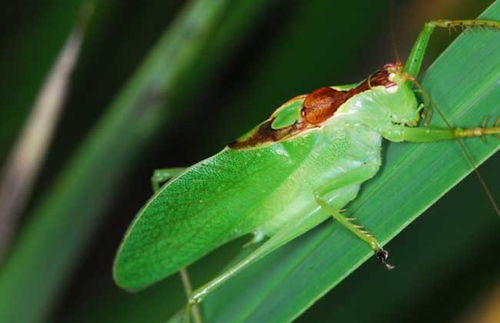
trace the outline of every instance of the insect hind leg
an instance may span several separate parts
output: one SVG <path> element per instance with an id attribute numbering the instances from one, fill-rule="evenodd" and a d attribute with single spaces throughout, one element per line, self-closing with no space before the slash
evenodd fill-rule
<path id="1" fill-rule="evenodd" d="M 353 223 L 354 219 L 346 217 L 342 214 L 340 210 L 337 210 L 331 206 L 324 200 L 320 198 L 316 197 L 316 202 L 330 215 L 342 225 L 353 233 L 359 238 L 365 242 L 370 246 L 374 252 L 376 256 L 384 265 L 389 270 L 394 268 L 394 266 L 388 263 L 387 260 L 389 253 L 384 249 L 383 249 L 375 237 L 361 226 Z"/>
<path id="2" fill-rule="evenodd" d="M 188 302 L 185 308 L 184 317 L 183 319 L 184 323 L 189 323 L 191 315 L 193 318 L 194 323 L 203 323 L 201 312 L 198 304 L 190 302 L 190 300 L 193 294 L 193 290 L 189 274 L 186 268 L 182 268 L 180 271 L 180 274 L 184 290 L 188 299 Z"/>

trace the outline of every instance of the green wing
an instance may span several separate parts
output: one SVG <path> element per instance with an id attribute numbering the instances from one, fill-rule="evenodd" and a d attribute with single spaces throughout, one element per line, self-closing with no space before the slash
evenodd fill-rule
<path id="1" fill-rule="evenodd" d="M 119 286 L 129 289 L 142 288 L 164 278 L 195 261 L 212 250 L 230 240 L 253 231 L 264 221 L 256 212 L 261 204 L 297 167 L 306 156 L 308 149 L 292 149 L 293 153 L 287 150 L 280 143 L 259 149 L 243 150 L 226 149 L 218 154 L 191 167 L 163 187 L 140 211 L 131 225 L 119 249 L 114 266 L 114 279 Z"/>

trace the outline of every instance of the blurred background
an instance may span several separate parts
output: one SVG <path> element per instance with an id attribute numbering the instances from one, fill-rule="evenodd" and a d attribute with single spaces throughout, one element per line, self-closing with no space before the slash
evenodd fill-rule
<path id="1" fill-rule="evenodd" d="M 204 1 L 37 1 L 7 2 L 0 13 L 0 126 L 0 163 L 5 165 L 55 64 L 69 36 L 73 34 L 73 61 L 60 76 L 68 91 L 52 92 L 66 98 L 52 139 L 31 191 L 12 224 L 11 239 L 0 261 L 0 279 L 4 284 L 0 301 L 0 321 L 25 322 L 45 321 L 68 322 L 163 322 L 182 306 L 185 298 L 177 275 L 139 293 L 131 294 L 116 288 L 111 278 L 111 266 L 117 246 L 133 216 L 151 194 L 150 177 L 155 168 L 190 165 L 219 151 L 229 142 L 264 119 L 283 101 L 322 86 L 356 82 L 387 62 L 394 60 L 389 29 L 389 10 L 385 1 L 263 0 Z M 391 272 L 391 285 L 373 268 L 379 265 L 372 258 L 299 317 L 298 322 L 418 322 L 423 321 L 500 322 L 500 271 L 498 223 L 475 177 L 467 178 L 388 245 L 394 263 L 404 269 Z M 492 3 L 490 0 L 408 0 L 395 3 L 393 15 L 398 49 L 404 58 L 424 22 L 436 18 L 474 18 Z M 191 269 L 195 286 L 214 276 L 242 245 L 238 240 L 207 257 Z M 498 157 L 492 158 L 480 169 L 494 193 L 499 193 Z M 432 42 L 427 65 L 453 39 L 445 32 L 438 32 Z M 175 22 L 185 16 L 191 23 L 181 29 Z"/>

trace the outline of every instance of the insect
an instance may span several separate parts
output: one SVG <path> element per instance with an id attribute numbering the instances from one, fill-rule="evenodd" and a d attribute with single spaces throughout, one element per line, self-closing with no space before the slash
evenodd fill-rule
<path id="1" fill-rule="evenodd" d="M 329 218 L 333 218 L 367 244 L 386 267 L 393 268 L 387 261 L 388 254 L 373 235 L 344 214 L 343 210 L 357 196 L 362 184 L 377 174 L 381 165 L 381 144 L 383 139 L 394 141 L 424 142 L 499 134 L 500 127 L 458 128 L 438 128 L 418 126 L 422 115 L 429 115 L 432 104 L 416 80 L 429 39 L 435 27 L 481 27 L 500 29 L 500 22 L 482 20 L 439 20 L 426 23 L 405 64 L 389 63 L 357 84 L 321 88 L 307 95 L 298 96 L 284 103 L 267 119 L 248 133 L 239 138 L 219 153 L 188 168 L 156 171 L 153 177 L 156 193 L 139 212 L 124 238 L 115 260 L 114 279 L 119 286 L 129 289 L 143 288 L 178 271 L 224 243 L 250 233 L 254 234 L 253 243 L 265 241 L 250 255 L 191 295 L 189 304 L 200 303 L 207 294 L 244 268 Z"/>

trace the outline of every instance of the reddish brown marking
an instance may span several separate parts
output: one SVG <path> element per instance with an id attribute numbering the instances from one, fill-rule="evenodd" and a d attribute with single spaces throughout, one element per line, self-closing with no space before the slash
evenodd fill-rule
<path id="1" fill-rule="evenodd" d="M 335 112 L 346 100 L 345 98 L 347 93 L 344 91 L 339 91 L 328 87 L 324 87 L 314 91 L 305 98 L 301 112 L 304 119 L 307 123 L 314 125 L 320 124 L 332 116 Z"/>
<path id="2" fill-rule="evenodd" d="M 382 86 L 389 87 L 396 84 L 389 80 L 389 70 L 395 67 L 391 64 L 386 64 L 384 68 L 371 75 L 363 82 L 356 87 L 347 91 L 339 91 L 328 87 L 324 87 L 314 91 L 306 97 L 301 111 L 304 119 L 307 123 L 314 125 L 318 125 L 333 116 L 340 106 L 350 98 L 375 86 Z"/>
<path id="3" fill-rule="evenodd" d="M 254 147 L 260 144 L 267 142 L 275 142 L 283 139 L 286 137 L 291 136 L 302 131 L 306 125 L 304 122 L 296 123 L 290 126 L 284 128 L 278 129 L 273 129 L 271 126 L 275 118 L 271 118 L 260 125 L 256 131 L 249 137 L 242 141 L 234 141 L 228 145 L 230 148 L 237 149 Z"/>
<path id="4" fill-rule="evenodd" d="M 400 69 L 399 64 L 386 64 L 383 68 L 375 73 L 369 77 L 371 86 L 381 86 L 390 87 L 396 85 L 393 81 L 389 80 L 389 77 L 390 73 Z"/>
<path id="5" fill-rule="evenodd" d="M 368 90 L 372 87 L 377 86 L 381 86 L 390 87 L 396 85 L 396 84 L 388 79 L 390 74 L 389 70 L 395 67 L 391 64 L 386 64 L 383 69 L 380 70 L 371 75 L 363 82 L 356 87 L 348 91 L 347 92 L 347 98 L 346 100 L 350 98 L 355 95 Z"/>
<path id="6" fill-rule="evenodd" d="M 340 106 L 350 98 L 375 86 L 381 86 L 390 87 L 397 84 L 389 80 L 390 73 L 398 69 L 398 65 L 390 64 L 386 64 L 383 68 L 371 75 L 356 87 L 346 91 L 340 91 L 327 87 L 320 88 L 314 91 L 305 97 L 301 113 L 303 120 L 284 128 L 274 130 L 271 126 L 274 120 L 274 113 L 268 120 L 263 123 L 247 138 L 240 141 L 238 140 L 228 145 L 230 148 L 239 149 L 255 147 L 266 142 L 276 142 L 287 138 L 297 134 L 307 129 L 316 127 L 333 116 Z"/>

